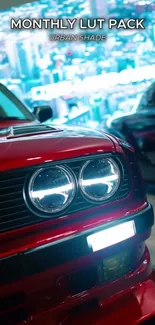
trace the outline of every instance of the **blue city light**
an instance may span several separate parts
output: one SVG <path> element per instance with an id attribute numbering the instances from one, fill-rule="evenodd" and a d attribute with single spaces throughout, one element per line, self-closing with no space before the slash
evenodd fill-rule
<path id="1" fill-rule="evenodd" d="M 141 96 L 154 79 L 155 73 L 155 1 L 113 0 L 79 0 L 78 2 L 69 0 L 64 1 L 58 0 L 41 0 L 5 10 L 0 15 L 0 82 L 4 84 L 32 109 L 35 105 L 49 104 L 54 109 L 54 123 L 64 123 L 90 126 L 94 128 L 103 127 L 107 120 L 120 115 L 135 112 Z M 102 42 L 72 42 L 50 41 L 50 35 L 53 31 L 41 30 L 10 30 L 10 18 L 28 18 L 61 18 L 65 17 L 72 18 L 110 17 L 123 18 L 145 18 L 146 30 L 107 30 L 107 40 Z"/>

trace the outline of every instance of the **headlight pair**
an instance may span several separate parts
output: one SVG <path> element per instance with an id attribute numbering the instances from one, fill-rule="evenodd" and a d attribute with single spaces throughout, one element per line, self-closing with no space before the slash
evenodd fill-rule
<path id="1" fill-rule="evenodd" d="M 99 203 L 108 199 L 113 196 L 116 192 L 119 186 L 120 182 L 120 172 L 119 168 L 114 160 L 110 158 L 101 158 L 87 161 L 83 166 L 80 171 L 78 181 L 72 172 L 65 166 L 57 165 L 46 168 L 39 169 L 33 174 L 29 182 L 28 191 L 29 198 L 32 204 L 35 208 L 43 213 L 45 217 L 49 217 L 53 214 L 59 213 L 67 208 L 71 203 L 75 197 L 77 188 L 79 188 L 84 197 L 94 202 Z"/>

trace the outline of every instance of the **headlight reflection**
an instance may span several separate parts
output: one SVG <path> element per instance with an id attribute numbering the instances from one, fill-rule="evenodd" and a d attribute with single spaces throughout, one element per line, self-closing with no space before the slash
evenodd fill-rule
<path id="1" fill-rule="evenodd" d="M 46 217 L 51 217 L 52 214 L 61 212 L 71 204 L 75 196 L 76 191 L 77 183 L 74 176 L 71 171 L 67 167 L 55 165 L 47 168 L 42 168 L 36 171 L 32 176 L 29 183 L 28 190 L 29 198 L 33 207 L 42 212 L 42 215 Z M 92 201 L 101 202 L 106 200 L 113 196 L 116 192 L 119 186 L 120 182 L 120 172 L 119 168 L 117 164 L 113 159 L 109 158 L 100 158 L 87 161 L 83 166 L 79 174 L 79 188 L 85 197 Z"/>
<path id="2" fill-rule="evenodd" d="M 48 214 L 57 213 L 61 211 L 67 207 L 72 201 L 74 197 L 75 193 L 75 182 L 73 177 L 71 173 L 65 168 L 61 166 L 54 166 L 49 168 L 39 170 L 33 174 L 29 184 L 29 196 L 32 203 L 37 209 Z"/>
<path id="3" fill-rule="evenodd" d="M 105 158 L 101 158 L 103 159 L 95 159 L 91 161 L 89 161 L 85 164 L 84 165 L 81 171 L 79 181 L 81 189 L 84 195 L 91 200 L 96 201 L 103 201 L 109 198 L 113 195 L 114 195 L 118 188 L 120 183 L 120 172 L 118 167 L 116 163 L 113 159 Z"/>

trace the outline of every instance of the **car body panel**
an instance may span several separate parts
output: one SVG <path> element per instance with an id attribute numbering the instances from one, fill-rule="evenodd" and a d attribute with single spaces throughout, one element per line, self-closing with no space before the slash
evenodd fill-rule
<path id="1" fill-rule="evenodd" d="M 44 163 L 52 161 L 88 155 L 93 154 L 102 153 L 115 152 L 115 146 L 112 140 L 107 136 L 102 133 L 95 131 L 91 131 L 86 129 L 72 128 L 65 129 L 65 127 L 60 128 L 56 128 L 52 131 L 44 132 L 40 131 L 40 135 L 36 130 L 36 133 L 18 136 L 13 136 L 9 133 L 3 134 L 0 138 L 0 144 L 1 148 L 0 153 L 0 171 L 2 171 Z"/>
<path id="2" fill-rule="evenodd" d="M 78 325 L 79 323 L 87 325 L 110 325 L 114 324 L 119 325 L 144 325 L 147 320 L 151 321 L 152 317 L 155 317 L 155 310 L 154 306 L 155 294 L 155 274 L 154 270 L 149 277 L 145 281 L 140 281 L 131 288 L 125 290 L 124 293 L 120 292 L 116 295 L 106 300 L 106 304 L 103 298 L 102 293 L 99 294 L 98 299 L 93 299 L 94 297 L 92 295 L 92 300 L 88 301 L 85 298 L 85 303 L 83 302 L 77 309 L 75 303 L 71 310 L 64 311 L 59 314 L 51 312 L 50 310 L 42 312 L 38 315 L 32 316 L 25 322 L 20 323 L 19 325 L 29 324 L 36 325 L 61 325 L 59 324 L 68 325 Z M 153 325 L 155 323 L 153 321 L 145 324 L 149 325 Z"/>
<path id="3" fill-rule="evenodd" d="M 129 195 L 128 201 L 122 199 L 121 203 L 116 201 L 115 204 L 115 211 L 116 212 L 112 213 L 112 205 L 110 204 L 106 206 L 106 208 L 99 207 L 79 213 L 77 215 L 67 217 L 63 217 L 63 219 L 46 221 L 40 225 L 40 224 L 30 226 L 23 229 L 15 230 L 11 231 L 7 234 L 8 233 L 0 233 L 0 258 L 5 258 L 12 255 L 19 253 L 41 246 L 49 244 L 58 240 L 57 239 L 61 240 L 65 239 L 82 232 L 106 224 L 115 220 L 121 220 L 121 219 L 144 210 L 147 206 L 147 202 L 134 201 L 133 199 L 131 203 L 131 198 Z M 57 225 L 56 230 L 54 227 L 52 228 L 53 225 Z M 69 218 L 70 223 L 66 224 Z M 82 221 L 81 216 L 84 216 Z M 78 222 L 72 222 L 76 220 Z M 16 241 L 13 239 L 16 238 Z"/>
<path id="4" fill-rule="evenodd" d="M 44 315 L 39 319 L 35 319 L 27 322 L 27 324 L 40 325 L 44 324 L 47 325 L 76 325 L 80 324 L 91 325 L 113 325 L 111 324 L 120 325 L 145 325 L 144 321 L 148 321 L 147 325 L 153 325 L 155 320 L 154 301 L 155 297 L 154 293 L 155 287 L 155 283 L 151 280 L 146 281 L 146 282 L 135 287 L 132 293 L 128 292 L 126 295 L 120 296 L 118 294 L 117 300 L 110 304 L 106 308 L 91 304 L 80 310 L 73 312 L 67 318 L 67 315 L 64 316 L 63 321 L 58 322 L 57 317 L 54 321 L 54 316 L 50 316 Z M 19 324 L 24 325 L 24 323 Z"/>
<path id="5" fill-rule="evenodd" d="M 10 325 L 76 325 L 80 323 L 87 325 L 125 325 L 138 325 L 141 320 L 155 314 L 154 299 L 155 301 L 155 287 L 149 251 L 144 243 L 150 236 L 154 219 L 152 206 L 148 204 L 141 177 L 132 147 L 113 136 L 105 133 L 76 127 L 59 127 L 40 125 L 30 112 L 31 126 L 27 120 L 23 122 L 14 120 L 0 122 L 0 181 L 2 181 L 0 189 L 0 198 L 2 202 L 0 213 L 1 226 L 0 241 L 0 323 Z M 77 159 L 81 159 L 78 174 L 73 176 L 78 180 L 83 162 L 97 156 L 104 157 L 113 157 L 120 166 L 121 175 L 119 188 L 124 194 L 114 196 L 100 205 L 91 204 L 82 206 L 82 210 L 65 210 L 64 214 L 52 216 L 48 220 L 35 213 L 35 221 L 26 201 L 25 187 L 27 178 L 35 169 L 50 166 L 54 164 L 62 164 L 69 160 L 75 165 Z M 95 252 L 88 245 L 88 235 L 96 234 L 101 230 L 107 230 L 130 220 L 135 228 L 134 235 L 114 244 Z M 33 223 L 18 223 L 22 215 L 23 210 L 19 208 L 19 196 L 28 212 Z M 5 87 L 0 86 L 5 93 L 19 106 L 25 111 L 26 109 Z M 92 270 L 95 270 L 95 280 L 89 286 L 85 286 Z M 18 177 L 22 177 L 21 190 L 16 192 L 15 188 Z M 119 257 L 122 251 L 125 256 L 120 269 Z M 116 274 L 110 274 L 114 267 L 112 262 L 113 258 L 116 266 Z M 107 279 L 105 275 L 105 264 L 107 260 L 110 264 L 107 268 Z M 12 203 L 15 199 L 17 202 L 12 213 Z M 70 280 L 73 276 L 76 282 L 70 286 Z M 82 194 L 77 180 L 77 192 Z M 10 228 L 4 227 L 5 223 L 11 223 Z M 12 226 L 14 219 L 18 222 Z M 82 281 L 85 287 L 80 287 Z M 27 218 L 26 211 L 23 218 Z M 15 197 L 12 200 L 12 192 Z M 80 274 L 86 274 L 83 278 Z M 129 314 L 127 318 L 127 308 Z M 12 181 L 10 190 L 10 181 Z"/>
<path id="6" fill-rule="evenodd" d="M 95 253 L 89 254 L 64 264 L 58 265 L 50 269 L 47 269 L 43 272 L 27 276 L 25 272 L 25 277 L 7 284 L 8 283 L 1 285 L 0 299 L 9 295 L 15 295 L 19 292 L 23 292 L 26 297 L 26 300 L 24 306 L 25 313 L 29 316 L 24 321 L 29 324 L 29 319 L 37 325 L 50 320 L 52 325 L 61 324 L 53 321 L 55 314 L 57 319 L 61 319 L 61 315 L 65 313 L 66 317 L 70 318 L 72 313 L 71 310 L 83 303 L 83 304 L 91 302 L 92 299 L 96 299 L 100 306 L 108 305 L 109 301 L 122 296 L 128 290 L 132 290 L 138 284 L 148 280 L 152 272 L 152 268 L 150 262 L 150 256 L 146 246 L 140 261 L 134 261 L 134 269 L 125 275 L 107 283 L 103 283 L 97 284 L 89 289 L 76 294 L 66 295 L 66 291 L 70 290 L 66 286 L 66 279 L 71 277 L 74 272 L 78 273 L 81 269 L 95 266 L 102 260 L 121 250 L 135 248 L 139 243 L 143 243 L 150 235 L 150 226 L 152 225 L 152 221 L 147 231 L 142 231 L 133 238 L 120 243 L 106 249 L 101 250 Z M 26 265 L 22 263 L 22 255 L 19 251 L 20 262 L 25 271 L 30 267 L 31 269 L 31 262 Z M 149 208 L 145 208 L 137 213 L 137 221 L 140 225 L 141 221 L 140 220 L 141 213 L 142 213 Z M 57 296 L 62 299 L 64 299 L 59 303 L 57 300 Z M 52 259 L 52 255 L 47 255 L 48 259 Z M 129 215 L 128 218 L 135 218 L 133 217 Z M 86 319 L 86 314 L 82 316 Z M 27 251 L 22 253 L 24 253 L 29 254 Z M 94 314 L 95 318 L 98 314 Z M 23 318 L 25 315 L 23 311 Z M 31 238 L 27 238 L 31 241 Z M 6 260 L 4 259 L 4 265 Z M 63 246 L 64 241 L 62 241 Z"/>

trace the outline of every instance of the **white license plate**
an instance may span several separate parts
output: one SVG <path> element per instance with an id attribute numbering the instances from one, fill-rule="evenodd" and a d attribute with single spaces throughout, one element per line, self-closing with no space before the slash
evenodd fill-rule
<path id="1" fill-rule="evenodd" d="M 134 221 L 130 221 L 121 224 L 104 230 L 91 235 L 87 237 L 87 242 L 90 248 L 91 247 L 93 251 L 94 252 L 106 248 L 123 241 L 132 237 L 135 236 L 136 232 L 135 224 Z"/>

